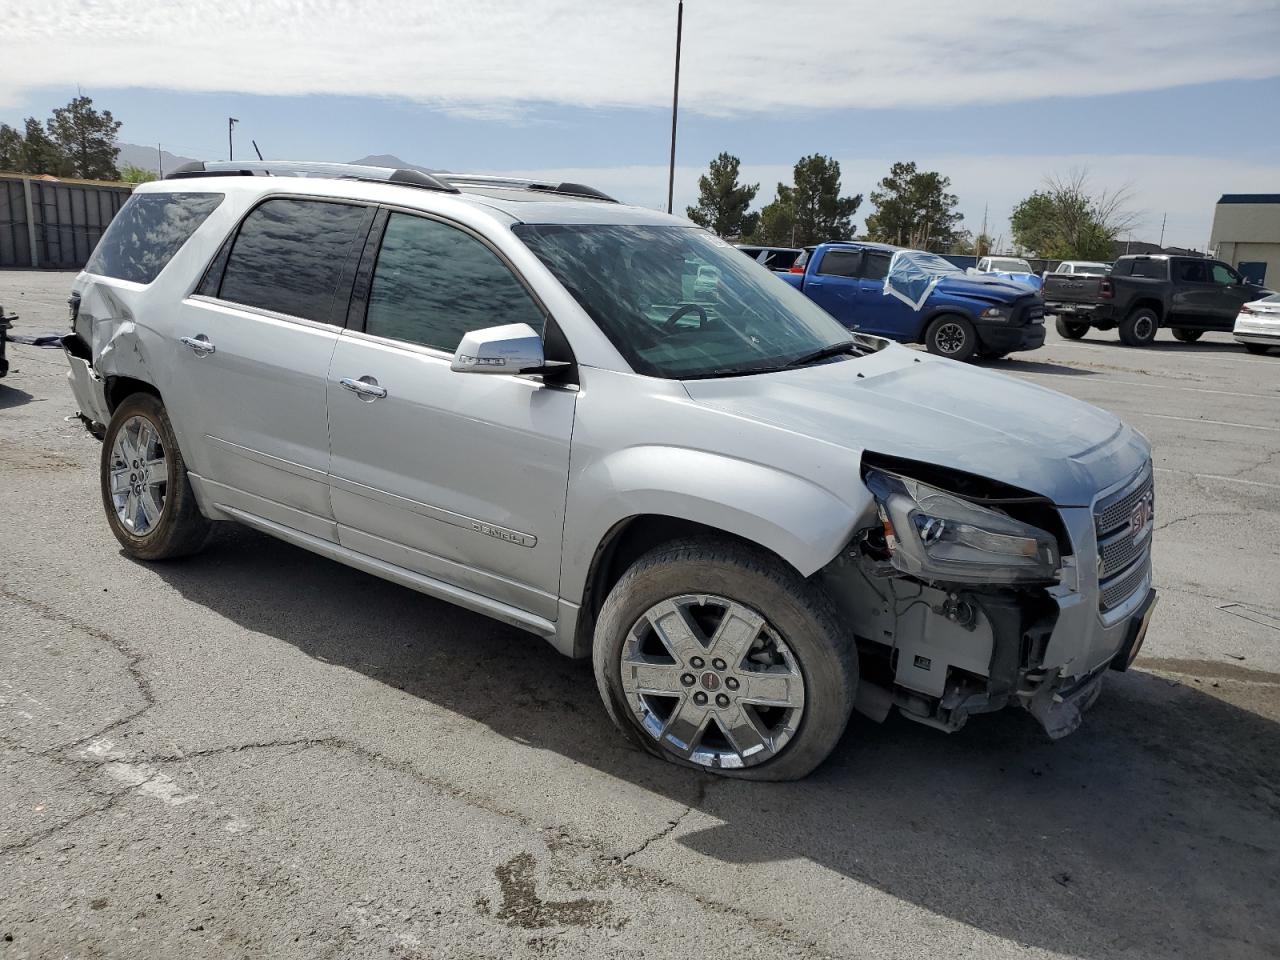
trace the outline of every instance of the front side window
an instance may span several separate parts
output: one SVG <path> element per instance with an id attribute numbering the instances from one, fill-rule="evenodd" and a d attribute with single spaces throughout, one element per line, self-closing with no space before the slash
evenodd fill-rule
<path id="1" fill-rule="evenodd" d="M 145 284 L 152 282 L 178 251 L 221 202 L 224 195 L 220 193 L 177 193 L 136 193 L 122 206 L 103 235 L 85 269 L 89 273 Z"/>
<path id="2" fill-rule="evenodd" d="M 696 227 L 638 225 L 518 224 L 512 229 L 557 278 L 639 374 L 675 379 L 738 375 L 776 370 L 816 352 L 850 342 L 849 333 L 822 309 L 782 279 L 757 268 L 731 246 Z"/>
<path id="3" fill-rule="evenodd" d="M 887 276 L 891 260 L 891 255 L 867 251 L 864 256 L 861 272 L 861 278 L 872 280 L 882 280 Z"/>
<path id="4" fill-rule="evenodd" d="M 394 212 L 389 218 L 372 279 L 366 318 L 365 333 L 454 352 L 464 333 L 494 326 L 525 323 L 541 331 L 545 317 L 526 289 L 491 249 L 468 233 L 435 220 Z M 744 264 L 750 263 L 735 252 Z"/>
<path id="5" fill-rule="evenodd" d="M 245 220 L 231 250 L 217 296 L 223 300 L 330 324 L 341 314 L 335 310 L 334 300 L 345 264 L 366 217 L 367 209 L 357 205 L 324 201 L 280 198 L 268 200 L 253 210 Z"/>
<path id="6" fill-rule="evenodd" d="M 1238 274 L 1226 265 L 1219 263 L 1212 263 L 1211 268 L 1212 282 L 1221 285 L 1234 285 L 1242 282 Z"/>

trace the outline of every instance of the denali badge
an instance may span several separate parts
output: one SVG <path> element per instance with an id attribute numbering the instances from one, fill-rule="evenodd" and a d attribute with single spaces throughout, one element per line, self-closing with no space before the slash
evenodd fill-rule
<path id="1" fill-rule="evenodd" d="M 536 537 L 510 529 L 472 520 L 469 524 L 470 528 L 474 531 L 496 539 L 516 545 L 527 547 L 532 547 L 536 545 Z"/>

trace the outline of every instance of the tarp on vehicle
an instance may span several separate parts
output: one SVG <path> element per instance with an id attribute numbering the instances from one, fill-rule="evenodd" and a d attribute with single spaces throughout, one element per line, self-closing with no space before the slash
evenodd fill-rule
<path id="1" fill-rule="evenodd" d="M 891 259 L 889 269 L 884 281 L 884 293 L 898 298 L 915 310 L 919 310 L 940 280 L 947 276 L 964 276 L 964 271 L 938 255 L 919 250 L 901 250 L 895 252 Z"/>

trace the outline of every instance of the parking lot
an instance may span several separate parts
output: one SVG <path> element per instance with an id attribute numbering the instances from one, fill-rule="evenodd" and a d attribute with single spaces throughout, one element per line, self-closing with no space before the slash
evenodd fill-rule
<path id="1" fill-rule="evenodd" d="M 880 727 L 856 715 L 832 761 L 798 784 L 730 782 L 668 766 L 630 748 L 605 718 L 589 667 L 522 633 L 238 527 L 222 529 L 207 552 L 186 561 L 149 565 L 125 559 L 101 515 L 97 443 L 78 425 L 61 352 L 11 344 L 12 373 L 0 383 L 0 637 L 0 957 L 973 957 L 1277 957 L 1280 940 L 1280 356 L 1252 357 L 1222 333 L 1182 345 L 1163 332 L 1152 349 L 1124 349 L 1113 332 L 1065 342 L 1051 330 L 1045 348 L 989 366 L 1106 407 L 1152 439 L 1157 479 L 1155 566 L 1162 602 L 1133 671 L 1114 675 L 1078 733 L 1055 744 L 1021 711 L 977 717 L 951 737 L 896 716 Z M 0 304 L 21 315 L 14 334 L 62 332 L 71 273 L 0 272 Z"/>

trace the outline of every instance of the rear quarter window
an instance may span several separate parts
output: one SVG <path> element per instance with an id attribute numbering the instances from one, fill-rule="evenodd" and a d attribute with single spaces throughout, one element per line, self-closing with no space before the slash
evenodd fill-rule
<path id="1" fill-rule="evenodd" d="M 145 284 L 152 282 L 223 199 L 223 193 L 143 193 L 133 195 L 118 212 L 101 239 L 85 268 L 88 273 Z"/>
<path id="2" fill-rule="evenodd" d="M 1132 261 L 1131 276 L 1155 279 L 1168 279 L 1167 261 L 1151 259 L 1141 259 Z"/>

